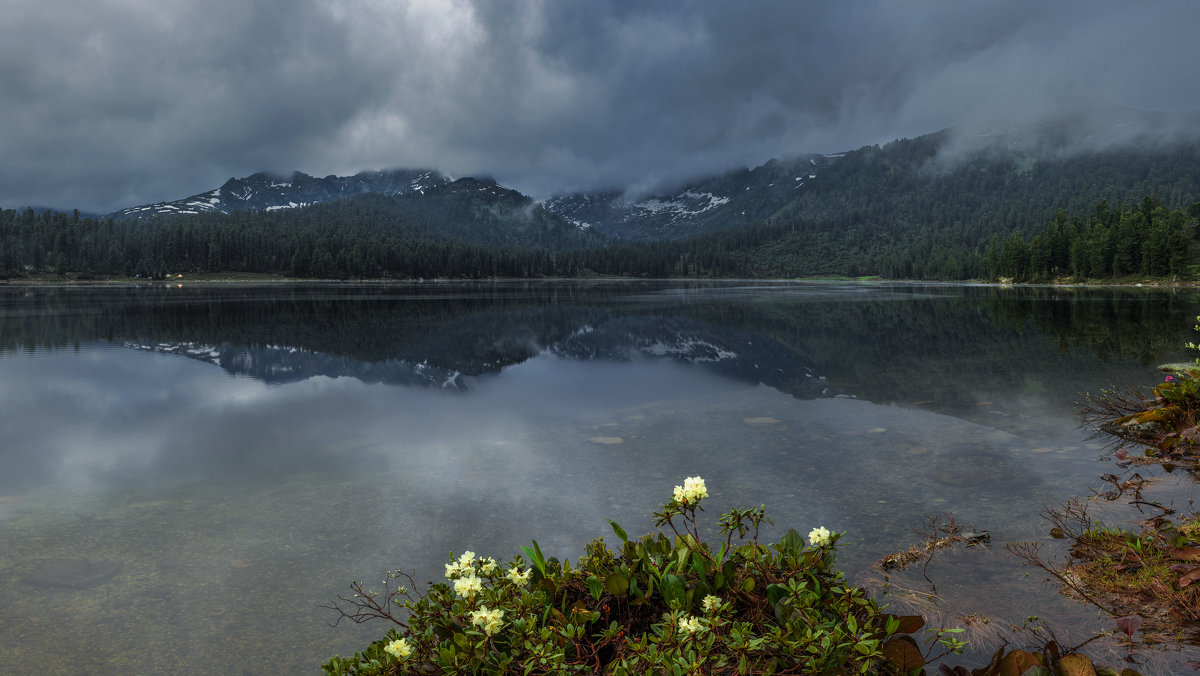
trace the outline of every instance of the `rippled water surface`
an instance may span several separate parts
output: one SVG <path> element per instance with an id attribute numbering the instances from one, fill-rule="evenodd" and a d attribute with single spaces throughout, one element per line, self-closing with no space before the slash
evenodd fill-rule
<path id="1" fill-rule="evenodd" d="M 372 579 L 399 565 L 421 580 L 436 579 L 450 552 L 468 550 L 507 559 L 535 537 L 548 555 L 575 558 L 589 539 L 610 534 L 606 516 L 639 533 L 685 475 L 706 477 L 712 519 L 731 504 L 765 504 L 777 528 L 843 530 L 840 568 L 898 607 L 916 606 L 947 623 L 974 613 L 996 628 L 1037 615 L 1062 626 L 1063 643 L 1110 627 L 1095 611 L 1064 598 L 998 545 L 1010 540 L 1046 540 L 1042 508 L 1100 487 L 1097 476 L 1117 469 L 1073 419 L 1077 395 L 1117 382 L 1152 384 L 1154 364 L 1179 359 L 1200 301 L 1193 292 L 809 283 L 557 283 L 474 285 L 0 289 L 0 657 L 5 673 L 312 673 L 331 653 L 349 654 L 387 629 L 382 625 L 328 627 L 335 615 L 322 607 L 355 579 Z M 869 568 L 875 559 L 914 544 L 925 515 L 942 512 L 991 533 L 993 547 L 937 557 L 928 568 L 939 600 L 919 573 L 883 579 Z M 1144 673 L 1171 673 L 1187 649 L 1138 656 Z M 1163 482 L 1164 499 L 1187 500 L 1189 487 Z M 977 630 L 980 650 L 996 630 Z"/>

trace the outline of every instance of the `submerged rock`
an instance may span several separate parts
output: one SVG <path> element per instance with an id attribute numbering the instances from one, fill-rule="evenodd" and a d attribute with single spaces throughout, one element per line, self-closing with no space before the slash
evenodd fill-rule
<path id="1" fill-rule="evenodd" d="M 1118 437 L 1133 441 L 1154 441 L 1171 432 L 1174 426 L 1173 422 L 1180 409 L 1174 406 L 1166 406 L 1128 415 L 1099 425 L 1100 430 Z"/>
<path id="2" fill-rule="evenodd" d="M 41 589 L 84 589 L 100 585 L 121 572 L 121 565 L 112 561 L 79 559 L 53 559 L 51 560 L 38 562 L 25 574 L 19 578 L 22 583 Z"/>
<path id="3" fill-rule="evenodd" d="M 1170 363 L 1157 366 L 1157 371 L 1183 379 L 1200 380 L 1200 366 L 1194 363 L 1188 362 L 1182 363 Z"/>

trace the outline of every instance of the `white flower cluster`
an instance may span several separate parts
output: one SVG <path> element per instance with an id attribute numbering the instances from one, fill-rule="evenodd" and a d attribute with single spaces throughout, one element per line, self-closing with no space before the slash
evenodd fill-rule
<path id="1" fill-rule="evenodd" d="M 445 577 L 453 581 L 454 590 L 458 595 L 469 599 L 482 590 L 483 585 L 479 575 L 490 575 L 497 569 L 498 565 L 495 560 L 490 557 L 476 560 L 474 552 L 467 550 L 457 560 L 451 563 L 445 564 Z"/>
<path id="2" fill-rule="evenodd" d="M 689 634 L 689 635 L 698 633 L 704 630 L 705 628 L 700 619 L 694 616 L 689 615 L 678 622 L 678 627 L 681 632 Z"/>
<path id="3" fill-rule="evenodd" d="M 523 585 L 528 582 L 532 569 L 526 569 L 522 571 L 517 567 L 512 567 L 507 573 L 508 579 L 515 585 Z"/>
<path id="4" fill-rule="evenodd" d="M 463 577 L 472 577 L 478 574 L 489 575 L 497 568 L 497 563 L 492 557 L 476 559 L 473 551 L 468 550 L 463 553 L 456 562 L 445 564 L 445 577 L 452 580 Z M 476 562 L 479 566 L 476 572 Z"/>
<path id="5" fill-rule="evenodd" d="M 404 638 L 402 638 L 389 642 L 383 647 L 384 651 L 390 654 L 398 660 L 402 660 L 408 657 L 411 653 L 412 649 Z"/>
<path id="6" fill-rule="evenodd" d="M 461 577 L 454 581 L 454 589 L 456 594 L 461 597 L 468 598 L 473 597 L 475 593 L 482 591 L 482 581 L 477 577 L 473 575 Z"/>
<path id="7" fill-rule="evenodd" d="M 675 486 L 674 491 L 674 498 L 675 502 L 686 505 L 694 504 L 701 499 L 709 497 L 704 481 L 700 476 L 686 478 L 683 486 Z"/>
<path id="8" fill-rule="evenodd" d="M 459 558 L 445 565 L 445 577 L 453 582 L 453 590 L 459 597 L 467 599 L 470 604 L 474 605 L 476 596 L 483 591 L 484 577 L 494 580 L 499 574 L 499 564 L 490 557 L 476 559 L 474 551 L 465 551 Z M 481 603 L 477 610 L 471 611 L 471 621 L 473 625 L 481 627 L 486 634 L 490 636 L 496 633 L 503 625 L 504 610 L 498 609 L 490 609 Z M 528 583 L 532 570 L 527 568 L 523 570 L 517 566 L 512 566 L 504 575 L 513 585 L 523 585 Z M 394 642 L 387 646 L 395 645 L 397 650 L 412 651 L 406 644 Z M 390 647 L 384 647 L 390 652 Z"/>
<path id="9" fill-rule="evenodd" d="M 474 572 L 473 563 L 474 555 L 473 551 L 468 550 L 463 553 L 456 562 L 445 564 L 445 577 L 449 579 L 456 579 L 463 576 L 472 576 Z"/>
<path id="10" fill-rule="evenodd" d="M 502 627 L 503 610 L 498 609 L 490 610 L 485 606 L 481 606 L 479 610 L 472 612 L 472 623 L 473 625 L 482 627 L 485 633 L 490 636 L 496 633 Z"/>
<path id="11" fill-rule="evenodd" d="M 709 614 L 715 614 L 720 607 L 721 603 L 721 599 L 713 595 L 706 595 L 702 602 L 702 606 L 705 612 Z"/>
<path id="12" fill-rule="evenodd" d="M 824 527 L 816 527 L 808 535 L 810 545 L 816 547 L 823 546 L 829 543 L 832 535 L 830 531 Z"/>

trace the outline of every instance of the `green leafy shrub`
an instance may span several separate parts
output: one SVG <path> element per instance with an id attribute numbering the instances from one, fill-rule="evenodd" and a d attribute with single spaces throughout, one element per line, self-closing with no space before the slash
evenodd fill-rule
<path id="1" fill-rule="evenodd" d="M 536 541 L 507 565 L 466 552 L 446 565 L 446 581 L 433 585 L 422 595 L 413 595 L 411 577 L 398 570 L 390 573 L 381 593 L 352 582 L 353 595 L 330 607 L 355 623 L 378 617 L 398 626 L 351 658 L 333 657 L 323 667 L 324 674 L 486 673 L 490 674 L 607 673 L 615 674 L 774 673 L 894 673 L 883 652 L 884 641 L 899 631 L 901 620 L 885 614 L 863 591 L 846 583 L 834 566 L 836 545 L 841 534 L 815 527 L 805 539 L 791 529 L 776 543 L 759 543 L 760 525 L 770 523 L 763 508 L 733 508 L 719 518 L 720 537 L 715 547 L 701 539 L 695 523 L 701 500 L 708 496 L 703 480 L 691 476 L 654 518 L 661 531 L 631 540 L 616 522 L 608 521 L 621 544 L 615 552 L 601 539 L 592 540 L 576 564 L 545 557 Z M 393 581 L 409 582 L 393 589 Z"/>

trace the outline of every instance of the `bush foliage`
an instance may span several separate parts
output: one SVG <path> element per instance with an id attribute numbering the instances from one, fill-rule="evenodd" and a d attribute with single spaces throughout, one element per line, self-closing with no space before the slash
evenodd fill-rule
<path id="1" fill-rule="evenodd" d="M 353 593 L 331 607 L 356 623 L 378 617 L 396 623 L 386 635 L 350 658 L 335 656 L 322 666 L 324 674 L 486 673 L 491 674 L 608 673 L 614 674 L 771 673 L 895 673 L 895 667 L 885 657 L 885 640 L 903 630 L 904 619 L 887 615 L 860 589 L 848 584 L 834 566 L 838 533 L 815 527 L 806 539 L 792 529 L 772 544 L 759 543 L 760 526 L 769 521 L 763 508 L 733 508 L 717 520 L 720 536 L 715 546 L 702 540 L 695 520 L 707 493 L 703 480 L 695 476 L 676 488 L 674 498 L 654 515 L 658 531 L 632 540 L 617 523 L 609 521 L 621 545 L 614 551 L 601 539 L 592 540 L 576 564 L 545 557 L 536 541 L 507 564 L 466 552 L 446 564 L 446 581 L 432 585 L 424 594 L 414 594 L 411 577 L 399 570 L 390 572 L 382 591 L 371 590 L 356 582 L 351 585 Z M 963 645 L 940 634 L 948 650 Z M 909 658 L 925 664 L 920 653 Z"/>

